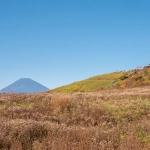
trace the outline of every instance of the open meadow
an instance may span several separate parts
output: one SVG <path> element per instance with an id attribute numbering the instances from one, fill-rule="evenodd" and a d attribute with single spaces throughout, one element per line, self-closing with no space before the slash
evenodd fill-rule
<path id="1" fill-rule="evenodd" d="M 0 94 L 0 149 L 3 150 L 73 150 L 150 150 L 150 86 L 145 87 L 140 87 L 136 88 L 103 90 L 96 92 L 85 93 L 63 94 L 39 93 L 41 94 Z"/>

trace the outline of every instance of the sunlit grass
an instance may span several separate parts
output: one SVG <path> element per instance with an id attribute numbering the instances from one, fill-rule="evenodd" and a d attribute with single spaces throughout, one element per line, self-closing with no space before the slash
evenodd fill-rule
<path id="1" fill-rule="evenodd" d="M 105 90 L 98 92 L 66 94 L 51 94 L 47 93 L 37 94 L 0 94 L 0 119 L 0 129 L 0 149 L 12 149 L 27 150 L 31 149 L 35 150 L 40 149 L 47 149 L 62 150 L 66 149 L 83 150 L 87 150 L 91 149 L 98 150 L 100 149 L 105 150 L 127 150 L 131 149 L 136 150 L 150 150 L 150 87 L 142 87 L 144 88 L 123 89 L 125 90 L 117 89 Z"/>

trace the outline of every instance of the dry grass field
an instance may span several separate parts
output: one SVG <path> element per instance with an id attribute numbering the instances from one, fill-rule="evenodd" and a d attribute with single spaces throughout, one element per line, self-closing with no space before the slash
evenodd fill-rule
<path id="1" fill-rule="evenodd" d="M 121 89 L 103 90 L 99 92 L 67 94 L 52 94 L 48 93 L 34 94 L 0 94 L 0 149 L 3 150 L 71 150 L 149 150 L 150 148 L 150 86 L 144 87 L 128 89 Z"/>

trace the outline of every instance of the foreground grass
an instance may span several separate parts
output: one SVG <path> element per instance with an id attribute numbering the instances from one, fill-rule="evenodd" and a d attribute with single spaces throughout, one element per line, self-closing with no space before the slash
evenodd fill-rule
<path id="1" fill-rule="evenodd" d="M 0 149 L 15 150 L 42 150 L 40 149 L 49 150 L 100 150 L 150 150 L 150 87 L 146 87 L 144 88 L 139 88 L 120 90 L 105 90 L 100 92 L 68 94 L 33 94 L 28 95 L 26 94 L 0 94 Z"/>

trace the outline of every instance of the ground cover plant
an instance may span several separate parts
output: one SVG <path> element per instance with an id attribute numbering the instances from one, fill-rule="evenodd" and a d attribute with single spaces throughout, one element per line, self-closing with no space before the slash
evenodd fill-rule
<path id="1" fill-rule="evenodd" d="M 115 89 L 103 90 L 96 92 L 85 93 L 63 94 L 39 93 L 41 94 L 0 94 L 0 149 L 3 150 L 77 150 L 150 150 L 150 88 L 148 85 L 147 87 L 143 87 L 123 89 Z"/>
<path id="2" fill-rule="evenodd" d="M 92 77 L 81 81 L 75 82 L 71 84 L 56 88 L 49 91 L 51 93 L 65 93 L 84 92 L 91 92 L 100 91 L 105 89 L 124 88 L 132 88 L 142 86 L 146 86 L 150 85 L 150 68 L 145 68 L 147 69 L 140 69 L 125 71 L 119 71 L 106 74 L 104 74 Z"/>

